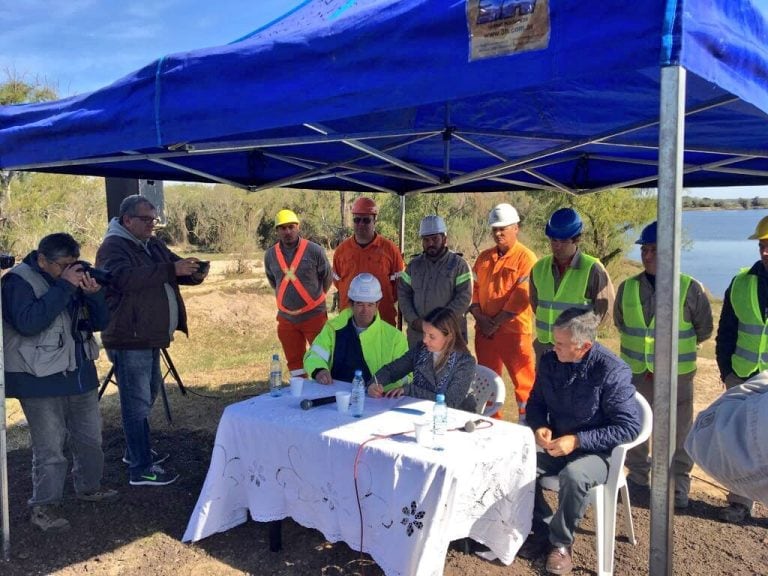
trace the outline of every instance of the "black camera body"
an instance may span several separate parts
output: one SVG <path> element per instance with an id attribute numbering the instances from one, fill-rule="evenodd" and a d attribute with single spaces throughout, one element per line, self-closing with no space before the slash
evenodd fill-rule
<path id="1" fill-rule="evenodd" d="M 210 261 L 208 261 L 198 260 L 198 265 L 199 265 L 197 273 L 202 274 L 203 274 L 209 271 L 210 267 Z"/>
<path id="2" fill-rule="evenodd" d="M 4 254 L 0 254 L 0 269 L 9 269 L 15 265 L 15 257 L 12 255 L 2 253 Z"/>
<path id="3" fill-rule="evenodd" d="M 87 272 L 97 283 L 103 286 L 109 285 L 112 281 L 112 275 L 110 271 L 94 267 L 91 263 L 83 260 L 79 260 L 74 264 L 81 264 L 83 272 Z"/>

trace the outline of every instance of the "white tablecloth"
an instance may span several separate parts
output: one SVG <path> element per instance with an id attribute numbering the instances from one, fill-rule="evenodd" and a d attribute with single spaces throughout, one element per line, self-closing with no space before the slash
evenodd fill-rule
<path id="1" fill-rule="evenodd" d="M 227 407 L 220 421 L 208 475 L 182 540 L 195 541 L 245 522 L 249 511 L 255 521 L 270 521 L 290 517 L 304 526 L 320 530 L 330 542 L 343 541 L 356 550 L 360 549 L 360 520 L 354 482 L 354 463 L 360 444 L 376 435 L 389 436 L 372 440 L 362 448 L 357 468 L 358 489 L 363 518 L 363 551 L 368 552 L 387 575 L 442 575 L 449 541 L 468 536 L 488 546 L 506 565 L 511 563 L 530 529 L 533 504 L 536 456 L 533 435 L 528 428 L 497 420 L 492 427 L 473 432 L 449 431 L 443 452 L 416 444 L 412 430 L 416 419 L 430 419 L 433 403 L 404 397 L 396 400 L 366 398 L 365 414 L 360 419 L 338 412 L 334 403 L 304 411 L 286 388 L 280 398 L 264 395 Z M 303 398 L 327 396 L 345 385 L 324 386 L 306 380 Z M 449 409 L 449 428 L 458 427 L 479 416 Z M 397 408 L 423 410 L 423 417 L 401 412 Z"/>

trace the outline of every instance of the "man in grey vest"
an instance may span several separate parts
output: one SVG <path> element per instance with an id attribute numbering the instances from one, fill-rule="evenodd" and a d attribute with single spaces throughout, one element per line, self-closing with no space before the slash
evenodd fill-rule
<path id="1" fill-rule="evenodd" d="M 415 257 L 401 274 L 398 286 L 398 297 L 399 307 L 408 325 L 407 333 L 409 348 L 421 342 L 423 335 L 421 328 L 422 319 L 430 312 L 439 307 L 447 307 L 453 311 L 460 325 L 465 341 L 467 336 L 466 315 L 472 296 L 471 272 L 467 263 L 460 254 L 450 251 L 447 246 L 447 225 L 441 216 L 431 215 L 423 218 L 420 224 L 419 234 L 422 241 L 423 252 Z"/>
<path id="2" fill-rule="evenodd" d="M 99 350 L 92 333 L 106 327 L 109 315 L 102 289 L 78 261 L 80 253 L 78 244 L 70 234 L 58 233 L 44 237 L 37 248 L 2 278 L 3 339 L 5 363 L 4 368 L 8 397 L 18 398 L 29 425 L 33 454 L 32 476 L 33 490 L 30 500 L 32 524 L 46 532 L 66 530 L 71 524 L 56 511 L 62 499 L 68 467 L 64 449 L 66 443 L 72 453 L 74 486 L 77 499 L 94 502 L 116 499 L 118 492 L 101 487 L 104 458 L 102 449 L 101 424 L 97 393 L 98 379 L 94 362 Z"/>

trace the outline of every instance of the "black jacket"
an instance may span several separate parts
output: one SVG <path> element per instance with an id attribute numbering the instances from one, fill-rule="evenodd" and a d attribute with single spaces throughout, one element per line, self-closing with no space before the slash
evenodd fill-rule
<path id="1" fill-rule="evenodd" d="M 141 244 L 119 236 L 108 235 L 97 252 L 96 266 L 112 273 L 112 280 L 107 287 L 106 295 L 111 317 L 108 327 L 102 333 L 102 341 L 106 349 L 131 349 L 164 348 L 170 345 L 170 316 L 169 299 L 165 285 L 169 285 L 174 291 L 178 305 L 178 329 L 187 334 L 186 310 L 177 284 L 198 284 L 203 281 L 188 277 L 176 277 L 174 263 L 181 259 L 156 238 L 152 237 L 146 242 L 146 250 Z"/>

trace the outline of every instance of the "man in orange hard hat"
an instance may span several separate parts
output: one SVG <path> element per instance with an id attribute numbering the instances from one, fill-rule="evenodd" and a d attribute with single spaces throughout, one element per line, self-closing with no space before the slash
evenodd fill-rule
<path id="1" fill-rule="evenodd" d="M 749 239 L 758 241 L 758 247 L 760 258 L 751 268 L 743 268 L 733 279 L 725 294 L 716 339 L 716 358 L 721 378 L 727 389 L 737 386 L 761 372 L 768 369 L 768 342 L 764 336 L 768 322 L 768 217 L 763 217 Z M 722 521 L 734 523 L 742 522 L 753 513 L 753 503 L 751 499 L 730 491 L 727 496 L 728 506 L 720 511 L 719 517 Z"/>
<path id="2" fill-rule="evenodd" d="M 327 319 L 326 293 L 331 284 L 331 266 L 322 247 L 301 237 L 299 219 L 293 211 L 284 209 L 277 213 L 275 220 L 278 242 L 267 250 L 264 261 L 267 279 L 276 292 L 277 308 L 277 333 L 283 349 L 291 376 L 304 376 L 303 357 L 308 347 L 321 331 Z"/>
<path id="3" fill-rule="evenodd" d="M 353 235 L 341 243 L 334 253 L 333 262 L 333 280 L 340 297 L 339 308 L 343 311 L 349 304 L 348 292 L 351 281 L 359 274 L 366 272 L 376 277 L 381 285 L 382 297 L 379 307 L 379 313 L 382 319 L 392 325 L 396 325 L 396 316 L 395 303 L 397 299 L 396 283 L 399 276 L 405 267 L 401 253 L 396 245 L 376 232 L 376 220 L 379 208 L 371 198 L 359 197 L 353 203 L 351 207 L 353 218 Z"/>

